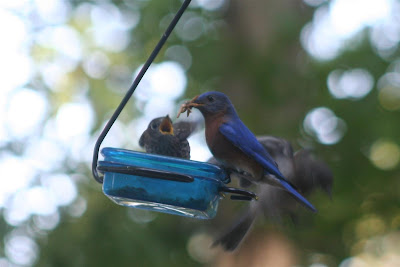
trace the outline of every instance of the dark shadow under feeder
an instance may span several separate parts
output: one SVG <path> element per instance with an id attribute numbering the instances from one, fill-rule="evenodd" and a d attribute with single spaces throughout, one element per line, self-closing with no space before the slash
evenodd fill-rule
<path id="1" fill-rule="evenodd" d="M 139 152 L 115 148 L 104 148 L 101 152 L 104 157 L 104 161 L 99 161 L 97 169 L 104 174 L 103 187 L 104 194 L 118 204 L 131 207 L 203 219 L 212 218 L 216 215 L 219 201 L 223 192 L 235 194 L 238 199 L 247 200 L 255 199 L 255 194 L 239 189 L 227 187 L 225 184 L 230 182 L 229 177 L 225 171 L 214 165 L 206 163 Z"/>

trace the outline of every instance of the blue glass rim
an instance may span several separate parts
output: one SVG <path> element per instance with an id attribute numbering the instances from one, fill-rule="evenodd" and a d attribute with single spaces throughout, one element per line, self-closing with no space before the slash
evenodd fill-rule
<path id="1" fill-rule="evenodd" d="M 225 184 L 230 183 L 230 176 L 221 168 L 213 164 L 209 163 L 166 156 L 141 152 L 119 148 L 106 147 L 101 150 L 101 153 L 104 157 L 104 161 L 99 161 L 100 166 L 105 164 L 109 165 L 124 166 L 142 167 L 143 162 L 154 165 L 150 169 L 163 172 L 164 171 L 172 173 L 185 174 L 188 176 L 192 176 L 201 177 L 201 179 L 208 179 L 219 183 L 221 182 Z M 198 174 L 187 173 L 191 170 Z"/>

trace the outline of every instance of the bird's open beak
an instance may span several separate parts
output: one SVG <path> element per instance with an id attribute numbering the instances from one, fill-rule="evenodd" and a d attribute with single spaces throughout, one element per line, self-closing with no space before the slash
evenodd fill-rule
<path id="1" fill-rule="evenodd" d="M 197 102 L 199 95 L 196 95 L 192 100 L 188 101 L 181 105 L 180 109 L 177 116 L 179 119 L 180 114 L 186 112 L 188 117 L 190 113 L 192 108 L 195 107 L 199 107 L 205 105 L 202 103 Z"/>
<path id="2" fill-rule="evenodd" d="M 160 132 L 163 134 L 167 134 L 172 135 L 174 134 L 172 122 L 168 114 L 162 121 L 159 127 Z"/>

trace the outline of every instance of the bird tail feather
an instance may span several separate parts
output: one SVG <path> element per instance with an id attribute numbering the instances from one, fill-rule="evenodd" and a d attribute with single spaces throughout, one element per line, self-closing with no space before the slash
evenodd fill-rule
<path id="1" fill-rule="evenodd" d="M 221 245 L 224 249 L 228 251 L 232 251 L 236 249 L 249 231 L 256 217 L 255 211 L 250 210 L 243 214 L 242 214 L 231 228 L 213 242 L 212 247 L 219 245 Z"/>
<path id="2" fill-rule="evenodd" d="M 286 181 L 282 179 L 279 179 L 280 184 L 295 198 L 300 201 L 303 205 L 311 210 L 311 211 L 316 212 L 317 212 L 316 208 L 306 199 L 299 193 Z"/>

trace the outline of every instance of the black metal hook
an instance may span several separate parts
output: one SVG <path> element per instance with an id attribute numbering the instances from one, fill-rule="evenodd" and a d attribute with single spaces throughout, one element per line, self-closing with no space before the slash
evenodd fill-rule
<path id="1" fill-rule="evenodd" d="M 224 192 L 232 194 L 236 194 L 235 195 L 231 195 L 231 200 L 245 200 L 249 201 L 253 199 L 258 200 L 258 196 L 255 193 L 241 189 L 228 187 L 222 187 L 218 190 L 221 192 Z"/>
<path id="2" fill-rule="evenodd" d="M 174 28 L 191 1 L 192 0 L 185 0 L 173 19 L 159 41 L 140 71 L 136 77 L 133 83 L 112 116 L 104 128 L 97 140 L 94 149 L 92 165 L 92 173 L 96 181 L 103 184 L 103 180 L 100 176 L 97 170 L 97 165 L 99 150 L 102 142 L 119 115 L 125 106 L 140 82 L 146 72 L 156 57 L 168 38 Z"/>

